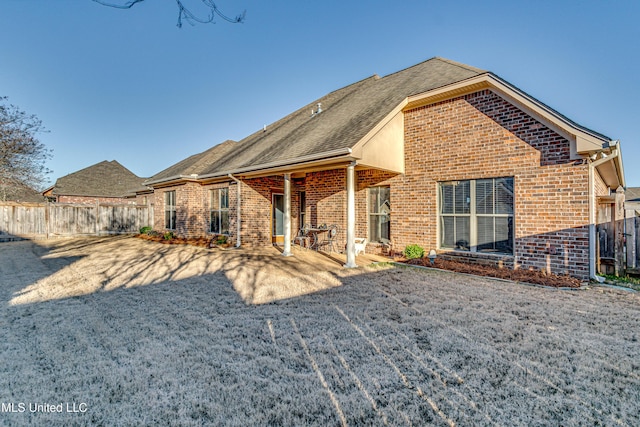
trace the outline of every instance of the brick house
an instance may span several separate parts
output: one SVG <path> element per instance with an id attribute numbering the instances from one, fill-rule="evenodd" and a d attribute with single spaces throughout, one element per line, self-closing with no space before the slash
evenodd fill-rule
<path id="1" fill-rule="evenodd" d="M 59 203 L 71 203 L 86 204 L 90 203 L 125 204 L 135 204 L 145 197 L 146 186 L 141 185 L 146 179 L 137 176 L 118 162 L 114 160 L 101 162 L 57 179 L 55 185 L 45 190 L 42 195 L 50 200 Z M 136 196 L 136 191 L 141 194 Z"/>
<path id="2" fill-rule="evenodd" d="M 154 189 L 155 228 L 187 236 L 225 234 L 238 245 L 260 246 L 283 242 L 285 255 L 289 255 L 291 238 L 303 224 L 338 224 L 340 247 L 346 250 L 348 268 L 355 265 L 354 237 L 367 238 L 366 252 L 378 253 L 416 243 L 443 256 L 510 267 L 542 269 L 586 279 L 595 272 L 595 225 L 598 198 L 625 184 L 619 143 L 574 122 L 490 72 L 440 58 L 434 58 L 384 77 L 373 76 L 334 91 L 240 141 L 228 141 L 184 160 L 150 178 L 145 184 Z"/>

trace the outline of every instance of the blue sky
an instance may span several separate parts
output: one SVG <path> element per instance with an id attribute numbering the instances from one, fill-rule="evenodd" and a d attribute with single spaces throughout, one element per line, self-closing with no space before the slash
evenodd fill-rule
<path id="1" fill-rule="evenodd" d="M 640 118 L 638 72 L 640 68 L 640 1 L 422 1 L 312 2 L 292 1 L 218 0 L 218 7 L 230 16 L 246 11 L 246 23 L 234 26 L 219 19 L 216 24 L 176 27 L 177 11 L 174 0 L 148 0 L 126 11 L 108 8 L 89 0 L 0 0 L 0 95 L 9 96 L 9 101 L 38 116 L 50 132 L 39 137 L 53 151 L 51 180 L 104 160 L 117 160 L 139 176 L 150 176 L 179 161 L 227 139 L 238 140 L 331 91 L 374 74 L 384 76 L 437 55 L 491 71 L 580 124 L 621 141 L 627 186 L 640 186 L 640 143 L 634 125 Z M 197 10 L 198 0 L 182 0 Z"/>

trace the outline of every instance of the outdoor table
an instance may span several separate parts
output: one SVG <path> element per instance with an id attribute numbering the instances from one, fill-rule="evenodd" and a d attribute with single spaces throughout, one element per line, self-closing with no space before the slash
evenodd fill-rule
<path id="1" fill-rule="evenodd" d="M 321 228 L 314 227 L 306 229 L 308 238 L 310 238 L 309 243 L 309 248 L 317 250 L 320 244 L 320 236 L 329 231 L 329 228 Z"/>

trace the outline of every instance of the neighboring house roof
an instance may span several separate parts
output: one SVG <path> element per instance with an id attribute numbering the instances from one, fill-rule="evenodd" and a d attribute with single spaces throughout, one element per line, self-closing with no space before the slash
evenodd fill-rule
<path id="1" fill-rule="evenodd" d="M 463 94 L 466 86 L 478 89 L 495 87 L 509 96 L 523 100 L 526 108 L 562 124 L 560 128 L 579 133 L 578 143 L 580 152 L 602 149 L 603 143 L 609 141 L 607 137 L 578 125 L 544 104 L 489 72 L 449 60 L 436 57 L 392 74 L 382 77 L 375 75 L 330 93 L 318 99 L 261 130 L 237 142 L 227 141 L 204 152 L 188 158 L 155 175 L 147 181 L 146 185 L 156 185 L 184 179 L 210 179 L 221 178 L 230 173 L 240 174 L 258 171 L 266 171 L 273 167 L 301 164 L 322 159 L 344 159 L 352 155 L 357 158 L 366 142 L 387 123 L 391 123 L 388 129 L 393 129 L 392 117 L 403 108 L 433 101 L 435 95 L 445 97 L 457 93 Z M 390 148 L 388 137 L 380 145 L 380 140 L 370 146 Z M 395 125 L 396 139 L 403 140 Z M 616 171 L 622 176 L 622 163 Z M 317 110 L 320 103 L 322 112 L 314 114 Z"/>
<path id="2" fill-rule="evenodd" d="M 132 190 L 140 187 L 145 179 L 137 176 L 119 163 L 114 160 L 112 161 L 104 161 L 57 179 L 52 192 L 53 195 L 101 197 L 122 197 L 130 193 Z"/>
<path id="3" fill-rule="evenodd" d="M 44 197 L 41 193 L 34 189 L 24 184 L 22 184 L 11 188 L 7 195 L 6 201 L 20 202 L 33 203 L 46 201 Z"/>
<path id="4" fill-rule="evenodd" d="M 640 204 L 640 187 L 627 187 L 625 191 L 625 202 L 629 202 L 636 203 Z"/>

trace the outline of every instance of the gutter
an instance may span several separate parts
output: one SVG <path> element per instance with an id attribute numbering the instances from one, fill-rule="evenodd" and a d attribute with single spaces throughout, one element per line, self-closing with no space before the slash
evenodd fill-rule
<path id="1" fill-rule="evenodd" d="M 237 183 L 237 236 L 235 248 L 240 248 L 241 244 L 241 181 L 236 178 L 229 172 L 228 177 Z"/>
<path id="2" fill-rule="evenodd" d="M 152 181 L 143 181 L 143 185 L 147 186 L 151 186 L 155 184 L 168 183 L 174 181 L 188 180 L 193 181 L 197 181 L 200 177 L 196 174 L 192 174 L 190 175 L 176 175 Z"/>
<path id="3" fill-rule="evenodd" d="M 590 162 L 588 170 L 589 188 L 589 272 L 590 278 L 600 283 L 604 283 L 604 278 L 596 275 L 596 216 L 595 181 L 595 168 L 602 164 L 613 160 L 619 156 L 619 151 L 617 148 L 617 141 L 613 146 L 612 153 L 606 157 Z"/>

